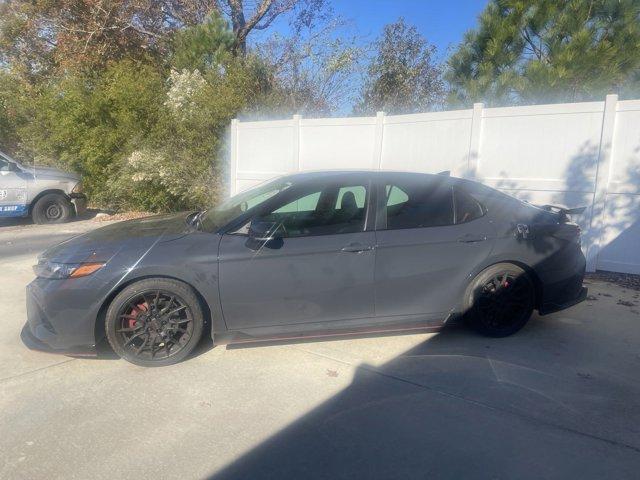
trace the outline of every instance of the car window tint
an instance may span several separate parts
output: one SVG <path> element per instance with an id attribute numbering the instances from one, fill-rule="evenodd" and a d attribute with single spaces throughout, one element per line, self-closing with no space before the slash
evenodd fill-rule
<path id="1" fill-rule="evenodd" d="M 387 184 L 385 190 L 387 196 L 386 203 L 386 229 L 403 229 L 453 225 L 453 197 L 451 187 L 447 185 L 440 185 L 436 182 L 414 181 L 406 181 Z"/>
<path id="2" fill-rule="evenodd" d="M 314 211 L 317 207 L 321 192 L 319 191 L 305 196 L 299 199 L 297 199 L 277 209 L 274 213 L 297 212 L 309 212 Z"/>
<path id="3" fill-rule="evenodd" d="M 8 171 L 9 169 L 8 162 L 1 158 L 0 159 L 0 171 Z"/>
<path id="4" fill-rule="evenodd" d="M 336 209 L 342 209 L 342 201 L 344 196 L 347 192 L 351 192 L 355 198 L 356 204 L 359 208 L 363 208 L 365 203 L 366 197 L 366 189 L 362 186 L 346 186 L 339 189 L 337 198 L 335 206 Z"/>
<path id="5" fill-rule="evenodd" d="M 246 200 L 246 207 L 243 207 L 243 211 L 254 207 L 264 202 L 273 196 L 280 192 L 278 189 L 273 189 L 250 198 Z"/>
<path id="6" fill-rule="evenodd" d="M 402 190 L 398 186 L 392 185 L 387 185 L 385 190 L 387 197 L 387 206 L 392 206 L 404 203 L 408 200 L 408 195 Z"/>
<path id="7" fill-rule="evenodd" d="M 273 222 L 280 226 L 280 233 L 285 237 L 297 237 L 359 232 L 364 230 L 367 202 L 367 185 L 350 185 L 330 184 L 304 188 L 294 193 L 294 198 L 288 197 L 282 204 L 274 206 L 270 212 L 262 215 L 259 221 Z"/>
<path id="8" fill-rule="evenodd" d="M 459 187 L 455 187 L 454 190 L 455 218 L 457 224 L 468 222 L 483 216 L 484 212 L 482 205 L 469 194 Z"/>

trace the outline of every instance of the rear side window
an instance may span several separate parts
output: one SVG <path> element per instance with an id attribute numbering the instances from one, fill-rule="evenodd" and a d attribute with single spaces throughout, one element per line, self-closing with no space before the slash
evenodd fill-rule
<path id="1" fill-rule="evenodd" d="M 441 185 L 437 182 L 430 182 L 410 180 L 406 180 L 386 184 L 385 189 L 385 212 L 382 229 L 385 229 L 384 220 L 386 220 L 386 230 L 430 227 L 450 225 L 454 224 L 453 194 L 450 185 Z"/>
<path id="2" fill-rule="evenodd" d="M 484 215 L 484 209 L 480 203 L 468 193 L 461 188 L 457 186 L 453 188 L 454 196 L 455 222 L 457 224 L 465 223 L 481 217 Z"/>

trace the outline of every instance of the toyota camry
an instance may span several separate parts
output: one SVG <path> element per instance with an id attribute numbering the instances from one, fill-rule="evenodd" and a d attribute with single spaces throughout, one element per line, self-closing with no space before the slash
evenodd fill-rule
<path id="1" fill-rule="evenodd" d="M 22 333 L 26 345 L 64 352 L 93 348 L 105 339 L 120 357 L 142 366 L 169 365 L 188 357 L 203 335 L 211 335 L 215 343 L 242 342 L 302 337 L 439 328 L 454 319 L 461 319 L 482 334 L 500 338 L 518 332 L 536 309 L 541 315 L 574 305 L 587 297 L 583 282 L 585 262 L 580 243 L 580 228 L 569 218 L 582 210 L 547 205 L 535 206 L 476 182 L 447 176 L 412 173 L 351 171 L 301 173 L 277 178 L 234 196 L 210 210 L 157 216 L 111 224 L 68 240 L 43 252 L 34 268 L 37 277 L 27 288 L 27 323 Z"/>

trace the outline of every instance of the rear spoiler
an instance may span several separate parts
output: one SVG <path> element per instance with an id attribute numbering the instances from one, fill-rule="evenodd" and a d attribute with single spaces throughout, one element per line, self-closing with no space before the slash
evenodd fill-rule
<path id="1" fill-rule="evenodd" d="M 539 207 L 551 212 L 563 214 L 568 215 L 578 214 L 582 214 L 586 210 L 587 206 L 572 208 L 568 208 L 563 206 L 551 205 L 543 205 Z"/>

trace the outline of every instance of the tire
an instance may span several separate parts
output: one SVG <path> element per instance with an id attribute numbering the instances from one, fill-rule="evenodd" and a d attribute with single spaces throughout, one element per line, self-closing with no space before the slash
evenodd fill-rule
<path id="1" fill-rule="evenodd" d="M 195 293 L 192 288 L 182 282 L 163 278 L 152 278 L 136 282 L 126 287 L 113 299 L 107 311 L 105 321 L 106 336 L 115 353 L 124 359 L 134 364 L 147 367 L 165 366 L 177 363 L 186 358 L 198 344 L 202 335 L 204 320 L 202 309 Z"/>
<path id="2" fill-rule="evenodd" d="M 71 204 L 64 195 L 56 193 L 52 193 L 44 195 L 35 202 L 32 211 L 32 216 L 35 223 L 40 224 L 54 224 L 67 222 L 71 217 L 73 212 L 73 208 Z"/>
<path id="3" fill-rule="evenodd" d="M 464 302 L 464 318 L 470 326 L 483 335 L 493 337 L 505 337 L 513 334 L 522 329 L 531 317 L 535 302 L 535 288 L 532 280 L 522 268 L 509 263 L 501 263 L 492 266 L 480 273 L 471 283 L 466 292 Z"/>

